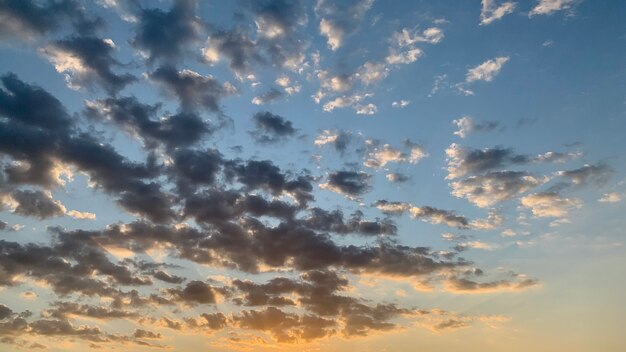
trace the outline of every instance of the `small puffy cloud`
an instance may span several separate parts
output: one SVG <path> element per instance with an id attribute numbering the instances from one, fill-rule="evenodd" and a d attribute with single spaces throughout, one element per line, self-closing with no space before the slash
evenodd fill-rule
<path id="1" fill-rule="evenodd" d="M 280 98 L 283 96 L 283 93 L 275 88 L 272 88 L 267 91 L 253 98 L 251 102 L 256 105 L 263 105 Z"/>
<path id="2" fill-rule="evenodd" d="M 320 34 L 327 38 L 327 42 L 328 46 L 331 50 L 335 51 L 342 46 L 346 38 L 356 32 L 367 11 L 371 8 L 374 0 L 354 0 L 337 2 L 326 0 L 318 0 L 315 7 L 316 14 L 321 18 L 319 26 Z"/>
<path id="3" fill-rule="evenodd" d="M 392 42 L 399 47 L 409 47 L 414 45 L 418 43 L 426 43 L 435 44 L 439 43 L 443 40 L 444 36 L 443 30 L 437 27 L 430 27 L 420 32 L 417 28 L 413 30 L 406 28 L 403 29 L 399 32 L 395 32 L 392 36 Z"/>
<path id="4" fill-rule="evenodd" d="M 66 215 L 78 219 L 96 220 L 96 215 L 92 213 L 73 210 L 68 211 L 64 205 L 60 201 L 53 199 L 52 195 L 50 191 L 30 190 L 15 190 L 7 194 L 0 194 L 0 209 L 5 208 L 10 209 L 13 213 L 18 215 L 35 217 L 43 220 L 44 219 Z"/>
<path id="5" fill-rule="evenodd" d="M 490 82 L 498 75 L 505 63 L 509 61 L 510 57 L 499 57 L 492 59 L 488 60 L 477 66 L 469 69 L 466 75 L 465 83 L 471 83 L 477 81 L 483 81 Z"/>
<path id="6" fill-rule="evenodd" d="M 166 92 L 178 98 L 182 106 L 186 110 L 194 110 L 198 108 L 203 108 L 215 112 L 220 111 L 220 103 L 221 99 L 237 92 L 236 88 L 228 82 L 222 84 L 215 79 L 212 75 L 202 75 L 194 71 L 188 69 L 178 70 L 172 66 L 163 66 L 148 75 L 149 79 L 157 84 Z"/>
<path id="7" fill-rule="evenodd" d="M 385 166 L 390 162 L 407 162 L 415 164 L 419 162 L 423 158 L 429 155 L 422 146 L 407 141 L 405 144 L 407 151 L 402 151 L 393 147 L 388 144 L 386 144 L 381 147 L 376 147 L 371 151 L 368 154 L 367 158 L 364 163 L 365 166 L 373 168 L 380 168 Z"/>
<path id="8" fill-rule="evenodd" d="M 283 75 L 279 77 L 275 80 L 276 84 L 284 89 L 285 93 L 289 94 L 287 95 L 292 95 L 300 92 L 301 88 L 301 86 L 296 84 L 292 84 L 292 83 L 291 79 L 287 76 Z"/>
<path id="9" fill-rule="evenodd" d="M 343 108 L 350 107 L 354 108 L 357 114 L 371 114 L 376 113 L 377 109 L 375 105 L 370 103 L 362 103 L 363 100 L 374 95 L 370 93 L 364 94 L 357 94 L 349 96 L 342 96 L 338 97 L 333 100 L 329 101 L 323 105 L 323 110 L 326 112 L 330 112 L 338 108 Z"/>
<path id="10" fill-rule="evenodd" d="M 84 212 L 73 210 L 71 210 L 66 213 L 67 215 L 76 219 L 96 220 L 96 214 L 88 212 Z"/>
<path id="11" fill-rule="evenodd" d="M 532 17 L 538 15 L 549 15 L 562 10 L 566 10 L 571 8 L 578 0 L 538 0 L 538 2 L 532 10 L 530 11 L 529 16 Z"/>
<path id="12" fill-rule="evenodd" d="M 386 179 L 390 182 L 397 183 L 402 183 L 406 182 L 410 180 L 409 176 L 404 174 L 395 172 L 396 173 L 389 173 L 385 175 Z"/>
<path id="13" fill-rule="evenodd" d="M 416 61 L 423 55 L 423 51 L 418 48 L 412 48 L 404 50 L 398 50 L 392 48 L 385 60 L 388 64 L 393 65 L 404 64 L 408 64 L 412 63 Z"/>
<path id="14" fill-rule="evenodd" d="M 560 218 L 566 216 L 569 211 L 576 208 L 580 208 L 582 206 L 582 202 L 576 198 L 564 198 L 555 192 L 542 192 L 538 193 L 532 194 L 521 199 L 521 204 L 525 207 L 530 209 L 533 214 L 538 217 L 555 217 Z"/>
<path id="15" fill-rule="evenodd" d="M 616 192 L 610 192 L 612 193 L 607 193 L 602 196 L 598 201 L 600 202 L 611 203 L 616 203 L 621 201 L 622 200 L 622 196 L 620 193 Z"/>
<path id="16" fill-rule="evenodd" d="M 151 63 L 160 60 L 171 63 L 180 59 L 185 53 L 188 47 L 199 42 L 203 26 L 202 20 L 196 14 L 197 2 L 192 0 L 179 0 L 174 2 L 171 8 L 165 11 L 158 8 L 142 8 L 136 17 L 135 30 L 135 35 L 130 42 Z"/>
<path id="17" fill-rule="evenodd" d="M 453 293 L 462 294 L 472 294 L 493 293 L 511 291 L 522 291 L 539 285 L 539 281 L 524 275 L 513 275 L 513 277 L 504 279 L 487 282 L 477 282 L 467 278 L 457 277 L 452 277 L 445 281 L 445 285 L 447 290 Z"/>
<path id="18" fill-rule="evenodd" d="M 464 250 L 467 248 L 486 250 L 490 251 L 491 250 L 497 249 L 497 245 L 484 242 L 480 241 L 469 241 L 467 242 L 463 242 L 456 245 L 457 249 Z"/>
<path id="19" fill-rule="evenodd" d="M 557 171 L 556 175 L 570 180 L 574 185 L 583 186 L 593 182 L 597 186 L 601 186 L 605 184 L 613 173 L 613 169 L 603 163 L 599 163 L 594 165 L 590 164 L 586 164 L 578 169 L 562 171 Z"/>
<path id="20" fill-rule="evenodd" d="M 113 94 L 124 88 L 128 84 L 136 80 L 135 76 L 128 74 L 117 74 L 112 71 L 112 66 L 123 66 L 113 56 L 115 45 L 111 39 L 104 39 L 93 37 L 72 37 L 67 39 L 56 41 L 40 50 L 54 65 L 57 72 L 64 73 L 67 84 L 70 88 L 77 89 L 84 87 L 91 87 L 95 84 L 99 84 L 108 92 Z"/>
<path id="21" fill-rule="evenodd" d="M 476 123 L 470 116 L 464 116 L 458 119 L 453 120 L 453 124 L 457 126 L 458 130 L 454 132 L 454 135 L 458 136 L 461 138 L 466 138 L 470 134 L 474 132 L 485 132 L 490 131 L 498 127 L 498 123 L 490 121 L 483 123 Z"/>
<path id="22" fill-rule="evenodd" d="M 533 159 L 534 162 L 541 163 L 547 162 L 548 163 L 564 163 L 571 160 L 581 157 L 583 154 L 579 152 L 568 153 L 564 153 L 556 152 L 549 151 L 549 152 L 544 153 L 537 156 Z"/>
<path id="23" fill-rule="evenodd" d="M 515 154 L 513 150 L 509 148 L 502 148 L 498 147 L 492 148 L 478 149 L 464 148 L 453 142 L 445 151 L 447 156 L 448 164 L 448 175 L 445 179 L 455 179 L 470 174 L 475 174 L 499 168 L 507 165 L 516 164 L 524 164 L 532 160 L 524 155 Z"/>
<path id="24" fill-rule="evenodd" d="M 354 106 L 355 110 L 358 115 L 371 115 L 376 114 L 378 110 L 376 105 L 372 103 L 367 103 L 369 104 L 358 104 Z"/>
<path id="25" fill-rule="evenodd" d="M 372 176 L 363 172 L 345 171 L 332 172 L 328 177 L 327 182 L 320 184 L 320 188 L 329 190 L 341 194 L 350 199 L 355 199 L 370 190 L 371 184 Z"/>
<path id="26" fill-rule="evenodd" d="M 323 130 L 316 138 L 313 143 L 317 146 L 322 146 L 327 144 L 331 144 L 335 149 L 337 151 L 341 154 L 345 152 L 352 138 L 350 133 L 346 131 L 341 130 L 339 131 Z"/>
<path id="27" fill-rule="evenodd" d="M 526 172 L 512 171 L 501 171 L 497 172 L 490 172 L 486 174 L 477 176 L 473 176 L 463 180 L 450 183 L 452 190 L 452 194 L 457 197 L 466 199 L 479 207 L 484 208 L 489 207 L 497 203 L 512 199 L 548 181 L 546 177 L 540 178 L 532 175 Z"/>
<path id="28" fill-rule="evenodd" d="M 480 25 L 486 25 L 490 24 L 495 21 L 499 20 L 506 15 L 510 14 L 516 9 L 517 3 L 510 1 L 503 2 L 499 4 L 496 3 L 496 0 L 482 0 L 482 5 L 480 18 L 481 20 Z"/>
<path id="29" fill-rule="evenodd" d="M 370 62 L 368 61 L 362 65 L 354 75 L 354 78 L 359 80 L 367 86 L 377 83 L 383 79 L 387 77 L 389 70 L 383 63 Z"/>
<path id="30" fill-rule="evenodd" d="M 409 100 L 400 100 L 398 101 L 393 101 L 392 103 L 392 107 L 397 108 L 403 108 L 409 105 L 412 102 Z"/>
<path id="31" fill-rule="evenodd" d="M 469 229 L 469 222 L 467 218 L 460 216 L 449 210 L 444 210 L 428 206 L 416 206 L 403 202 L 392 202 L 384 200 L 379 200 L 372 205 L 387 215 L 401 215 L 408 212 L 413 219 L 420 219 L 435 224 L 443 224 L 447 226 L 454 227 L 461 229 Z"/>
<path id="32" fill-rule="evenodd" d="M 292 122 L 280 116 L 266 111 L 254 114 L 253 119 L 256 129 L 256 130 L 250 132 L 256 141 L 260 143 L 272 143 L 282 141 L 296 134 L 296 130 L 293 126 Z"/>

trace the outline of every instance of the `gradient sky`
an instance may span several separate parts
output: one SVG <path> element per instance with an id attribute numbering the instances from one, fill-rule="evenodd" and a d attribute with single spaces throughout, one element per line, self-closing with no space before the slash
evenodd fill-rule
<path id="1" fill-rule="evenodd" d="M 77 350 L 280 351 L 625 351 L 623 328 L 626 267 L 625 233 L 626 163 L 626 1 L 559 0 L 387 1 L 266 1 L 0 0 L 0 350 Z"/>

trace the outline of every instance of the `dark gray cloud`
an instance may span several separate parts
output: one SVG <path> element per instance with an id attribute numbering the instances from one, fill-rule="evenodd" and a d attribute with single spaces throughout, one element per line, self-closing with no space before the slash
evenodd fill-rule
<path id="1" fill-rule="evenodd" d="M 236 181 L 242 184 L 249 190 L 259 189 L 267 191 L 274 195 L 292 195 L 301 203 L 313 200 L 312 192 L 313 188 L 309 178 L 305 176 L 301 176 L 288 180 L 281 170 L 270 161 L 266 160 L 262 161 L 250 160 L 244 163 L 238 160 L 225 164 L 226 169 L 225 173 L 228 179 Z"/>
<path id="2" fill-rule="evenodd" d="M 514 164 L 525 164 L 531 161 L 531 158 L 519 154 L 515 154 L 511 148 L 500 148 L 500 147 L 481 149 L 473 149 L 460 147 L 456 144 L 452 144 L 446 151 L 448 158 L 448 169 L 449 173 L 448 178 L 452 179 L 464 176 L 468 174 L 478 174 L 495 169 Z"/>
<path id="3" fill-rule="evenodd" d="M 310 208 L 310 216 L 302 220 L 300 223 L 310 229 L 318 231 L 330 232 L 340 234 L 359 234 L 367 236 L 390 235 L 395 235 L 397 231 L 397 227 L 394 222 L 389 219 L 383 219 L 367 220 L 363 219 L 363 213 L 360 211 L 355 212 L 348 219 L 344 219 L 343 213 L 339 210 L 329 211 L 319 208 Z"/>
<path id="4" fill-rule="evenodd" d="M 258 143 L 275 143 L 286 139 L 295 135 L 297 131 L 293 126 L 292 122 L 278 115 L 273 114 L 267 111 L 262 111 L 254 114 L 252 118 L 255 124 L 256 130 L 250 132 L 250 133 Z"/>
<path id="5" fill-rule="evenodd" d="M 69 84 L 74 87 L 87 87 L 91 88 L 97 84 L 103 87 L 105 91 L 111 94 L 115 94 L 137 79 L 132 74 L 115 74 L 112 69 L 115 66 L 124 66 L 113 57 L 115 48 L 112 41 L 95 37 L 75 36 L 66 39 L 55 41 L 41 50 L 55 65 L 58 71 L 65 73 L 67 79 Z"/>
<path id="6" fill-rule="evenodd" d="M 569 179 L 573 184 L 582 186 L 591 183 L 595 184 L 597 186 L 604 186 L 613 173 L 613 169 L 604 163 L 599 163 L 595 165 L 587 164 L 577 169 L 563 171 L 559 171 L 556 175 Z"/>
<path id="7" fill-rule="evenodd" d="M 183 289 L 170 289 L 167 291 L 177 299 L 181 301 L 191 305 L 196 304 L 212 304 L 216 303 L 216 294 L 214 288 L 207 284 L 201 281 L 194 280 L 189 282 Z"/>
<path id="8" fill-rule="evenodd" d="M 172 8 L 167 11 L 156 8 L 140 8 L 136 14 L 137 20 L 134 37 L 131 41 L 132 45 L 146 55 L 148 62 L 161 61 L 171 63 L 178 61 L 186 52 L 189 46 L 199 42 L 204 23 L 195 14 L 197 5 L 196 0 L 175 0 Z"/>
<path id="9" fill-rule="evenodd" d="M 72 302 L 57 301 L 52 303 L 52 308 L 45 311 L 45 315 L 58 319 L 67 319 L 72 316 L 81 316 L 90 318 L 106 320 L 115 319 L 121 319 L 136 318 L 140 315 L 135 312 L 108 307 L 76 303 Z"/>
<path id="10" fill-rule="evenodd" d="M 90 18 L 85 14 L 83 6 L 77 1 L 71 0 L 47 0 L 43 1 L 23 0 L 3 0 L 0 4 L 0 37 L 38 37 L 60 29 L 64 25 L 69 23 L 78 31 L 85 34 L 90 34 L 102 26 L 104 22 L 99 18 Z"/>
<path id="11" fill-rule="evenodd" d="M 300 31 L 307 22 L 306 10 L 302 1 L 279 0 L 281 1 L 246 1 L 241 15 L 252 20 L 253 26 L 239 26 L 227 30 L 216 28 L 210 29 L 209 38 L 203 51 L 205 59 L 213 64 L 224 57 L 228 60 L 230 67 L 238 76 L 242 77 L 249 73 L 253 64 L 259 64 L 269 66 L 278 69 L 298 70 L 304 61 L 306 47 Z"/>
<path id="12" fill-rule="evenodd" d="M 164 116 L 158 116 L 160 105 L 149 105 L 140 103 L 136 97 L 125 97 L 123 98 L 111 98 L 87 103 L 86 114 L 90 117 L 109 120 L 133 136 L 141 139 L 147 147 L 154 147 L 161 143 L 170 148 L 190 145 L 198 142 L 205 136 L 211 134 L 215 128 L 196 114 L 191 112 L 182 112 L 174 115 Z"/>
<path id="13" fill-rule="evenodd" d="M 407 212 L 414 218 L 423 220 L 435 224 L 443 224 L 461 229 L 470 229 L 470 222 L 466 217 L 458 215 L 452 211 L 440 209 L 430 206 L 415 206 L 408 203 L 400 202 L 395 202 L 384 200 L 379 200 L 372 205 L 380 210 L 385 214 L 390 215 L 400 215 Z"/>
<path id="14" fill-rule="evenodd" d="M 372 176 L 363 172 L 347 171 L 337 171 L 328 175 L 327 182 L 319 185 L 320 187 L 343 195 L 349 198 L 355 198 L 362 195 L 370 190 Z"/>
<path id="15" fill-rule="evenodd" d="M 232 285 L 244 296 L 233 299 L 236 303 L 248 306 L 270 306 L 263 310 L 250 310 L 234 316 L 234 321 L 245 328 L 270 332 L 277 341 L 309 340 L 336 334 L 341 327 L 343 336 L 365 335 L 371 331 L 393 329 L 397 325 L 389 321 L 401 315 L 411 315 L 417 313 L 413 310 L 400 308 L 393 304 L 370 305 L 364 300 L 339 294 L 338 293 L 347 289 L 348 281 L 331 271 L 312 271 L 302 274 L 299 280 L 277 277 L 264 284 L 259 284 L 248 281 L 235 280 Z M 310 313 L 305 315 L 292 314 L 271 306 L 290 306 L 295 303 L 285 295 L 298 297 L 298 302 Z M 344 321 L 343 327 L 339 326 L 338 321 Z"/>
<path id="16" fill-rule="evenodd" d="M 178 276 L 169 274 L 161 270 L 159 270 L 154 272 L 153 277 L 157 279 L 168 283 L 175 284 L 179 284 L 185 281 L 185 278 Z"/>
<path id="17" fill-rule="evenodd" d="M 157 333 L 141 329 L 136 329 L 134 333 L 133 332 L 133 337 L 137 338 L 150 339 L 161 339 L 162 335 L 159 333 Z"/>
<path id="18" fill-rule="evenodd" d="M 40 219 L 44 219 L 52 217 L 65 215 L 66 208 L 59 202 L 54 200 L 51 195 L 40 191 L 17 190 L 12 192 L 11 193 L 11 197 L 17 204 L 13 212 L 19 215 L 36 217 Z"/>
<path id="19" fill-rule="evenodd" d="M 204 76 L 190 70 L 178 70 L 172 66 L 161 66 L 153 72 L 149 74 L 149 78 L 158 84 L 168 93 L 178 98 L 183 109 L 188 110 L 194 110 L 200 108 L 206 109 L 213 112 L 220 112 L 220 99 L 237 92 L 234 86 L 220 83 L 210 75 Z"/>
<path id="20" fill-rule="evenodd" d="M 253 98 L 252 103 L 256 105 L 263 105 L 278 99 L 282 97 L 283 93 L 277 89 L 273 87 L 268 90 Z"/>
<path id="21" fill-rule="evenodd" d="M 0 89 L 0 114 L 10 118 L 15 123 L 22 124 L 31 127 L 39 128 L 54 131 L 60 131 L 67 130 L 73 121 L 63 105 L 52 95 L 38 86 L 31 85 L 22 81 L 14 73 L 7 73 L 0 78 L 5 89 Z"/>

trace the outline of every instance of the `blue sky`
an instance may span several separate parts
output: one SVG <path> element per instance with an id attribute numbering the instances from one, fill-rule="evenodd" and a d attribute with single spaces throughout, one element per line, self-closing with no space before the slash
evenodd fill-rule
<path id="1" fill-rule="evenodd" d="M 124 1 L 6 1 L 0 1 L 0 241 L 0 336 L 7 349 L 46 348 L 51 351 L 101 347 L 111 349 L 239 350 L 372 350 L 482 350 L 619 351 L 626 347 L 617 327 L 624 310 L 619 293 L 624 290 L 624 234 L 626 86 L 626 4 L 619 1 L 562 0 L 402 1 Z"/>

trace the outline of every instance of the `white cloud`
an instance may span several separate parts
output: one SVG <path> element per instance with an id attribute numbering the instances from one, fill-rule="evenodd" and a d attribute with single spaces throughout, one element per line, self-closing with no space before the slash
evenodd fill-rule
<path id="1" fill-rule="evenodd" d="M 376 105 L 372 103 L 368 103 L 363 105 L 359 104 L 356 105 L 355 108 L 356 113 L 360 115 L 372 115 L 376 113 L 377 113 L 377 107 Z"/>
<path id="2" fill-rule="evenodd" d="M 622 195 L 616 192 L 612 192 L 610 193 L 605 194 L 597 201 L 601 202 L 614 203 L 620 202 L 622 199 Z"/>
<path id="3" fill-rule="evenodd" d="M 503 3 L 499 5 L 496 4 L 495 0 L 482 0 L 482 7 L 480 16 L 481 20 L 480 25 L 486 25 L 490 24 L 495 21 L 499 20 L 506 15 L 512 13 L 515 9 L 517 5 L 515 2 L 508 1 Z"/>
<path id="4" fill-rule="evenodd" d="M 67 215 L 76 219 L 80 219 L 95 220 L 96 218 L 96 214 L 88 212 L 82 212 L 74 210 L 69 210 L 71 211 L 66 212 Z"/>
<path id="5" fill-rule="evenodd" d="M 319 135 L 318 135 L 314 141 L 314 144 L 318 146 L 324 145 L 330 143 L 334 143 L 337 139 L 339 135 L 335 132 L 329 130 L 325 130 Z"/>
<path id="6" fill-rule="evenodd" d="M 466 77 L 466 83 L 471 83 L 477 81 L 484 81 L 489 82 L 493 80 L 499 73 L 505 63 L 509 61 L 510 57 L 497 57 L 497 58 L 488 60 L 479 65 L 468 70 Z"/>
<path id="7" fill-rule="evenodd" d="M 525 207 L 529 208 L 534 215 L 540 217 L 558 217 L 558 218 L 566 216 L 570 209 L 579 208 L 583 205 L 580 200 L 576 198 L 562 198 L 559 194 L 551 192 L 540 193 L 532 194 L 521 199 L 521 204 Z"/>
<path id="8" fill-rule="evenodd" d="M 396 101 L 392 102 L 392 107 L 397 108 L 403 108 L 409 105 L 412 102 L 409 100 L 399 100 L 401 101 Z"/>
<path id="9" fill-rule="evenodd" d="M 400 32 L 395 32 L 392 37 L 393 42 L 399 47 L 403 47 L 412 46 L 418 43 L 425 42 L 423 43 L 437 44 L 441 42 L 444 38 L 444 34 L 443 30 L 437 27 L 432 27 L 420 32 L 416 29 L 415 30 L 411 30 L 407 28 L 402 29 Z"/>
<path id="10" fill-rule="evenodd" d="M 549 15 L 555 12 L 563 10 L 570 9 L 574 5 L 577 0 L 540 0 L 537 4 L 531 11 L 529 14 L 530 17 L 537 15 Z"/>

